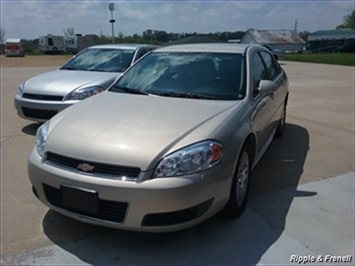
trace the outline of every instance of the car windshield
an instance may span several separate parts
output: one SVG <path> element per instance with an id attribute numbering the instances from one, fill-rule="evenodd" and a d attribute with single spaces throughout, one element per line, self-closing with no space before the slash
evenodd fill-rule
<path id="1" fill-rule="evenodd" d="M 170 97 L 178 97 L 208 99 L 225 100 L 237 100 L 243 98 L 245 94 L 245 80 L 244 55 L 231 53 L 211 53 L 155 52 L 148 55 L 136 64 L 125 73 L 109 91 L 126 93 L 134 90 L 143 94 L 153 94 Z"/>
<path id="2" fill-rule="evenodd" d="M 134 54 L 134 50 L 118 49 L 108 49 L 90 48 L 80 53 L 72 59 L 65 64 L 61 69 L 68 70 L 82 70 L 89 71 L 112 72 L 122 72 L 130 66 Z"/>

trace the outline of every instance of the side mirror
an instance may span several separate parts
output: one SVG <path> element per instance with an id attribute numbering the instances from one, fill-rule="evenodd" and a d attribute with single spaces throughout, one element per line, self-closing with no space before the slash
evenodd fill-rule
<path id="1" fill-rule="evenodd" d="M 259 91 L 260 93 L 265 95 L 266 94 L 270 94 L 274 93 L 277 89 L 278 88 L 277 84 L 272 81 L 268 80 L 261 80 L 260 83 L 259 87 Z"/>

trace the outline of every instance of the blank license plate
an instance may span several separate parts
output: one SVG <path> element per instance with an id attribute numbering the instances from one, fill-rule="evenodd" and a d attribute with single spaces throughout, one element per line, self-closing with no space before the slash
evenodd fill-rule
<path id="1" fill-rule="evenodd" d="M 98 214 L 99 208 L 99 206 L 98 193 L 94 191 L 87 191 L 85 190 L 62 186 L 61 188 L 62 194 L 62 203 L 64 207 L 85 213 Z"/>

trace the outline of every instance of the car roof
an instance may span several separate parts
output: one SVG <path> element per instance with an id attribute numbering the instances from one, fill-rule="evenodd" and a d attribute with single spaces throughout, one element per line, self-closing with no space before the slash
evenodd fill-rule
<path id="1" fill-rule="evenodd" d="M 127 44 L 109 44 L 97 45 L 89 47 L 88 49 L 119 49 L 136 50 L 137 48 L 144 47 L 158 47 L 160 46 L 145 44 L 133 44 L 129 43 Z"/>
<path id="2" fill-rule="evenodd" d="M 240 54 L 245 53 L 246 49 L 251 46 L 247 44 L 222 43 L 202 43 L 200 44 L 189 44 L 173 45 L 160 48 L 157 49 L 153 52 L 205 52 L 226 53 L 236 53 Z"/>

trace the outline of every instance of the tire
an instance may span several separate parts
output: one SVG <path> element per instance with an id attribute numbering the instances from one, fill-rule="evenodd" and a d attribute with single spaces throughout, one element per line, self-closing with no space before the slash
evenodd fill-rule
<path id="1" fill-rule="evenodd" d="M 247 149 L 244 147 L 241 152 L 239 156 L 237 166 L 234 175 L 232 183 L 229 202 L 227 204 L 224 209 L 225 216 L 232 218 L 238 218 L 243 212 L 246 206 L 248 195 L 250 179 L 251 165 L 250 155 Z"/>
<path id="2" fill-rule="evenodd" d="M 284 133 L 285 129 L 286 121 L 286 102 L 283 109 L 283 111 L 282 118 L 280 120 L 275 133 L 275 137 L 278 138 L 282 137 Z"/>

